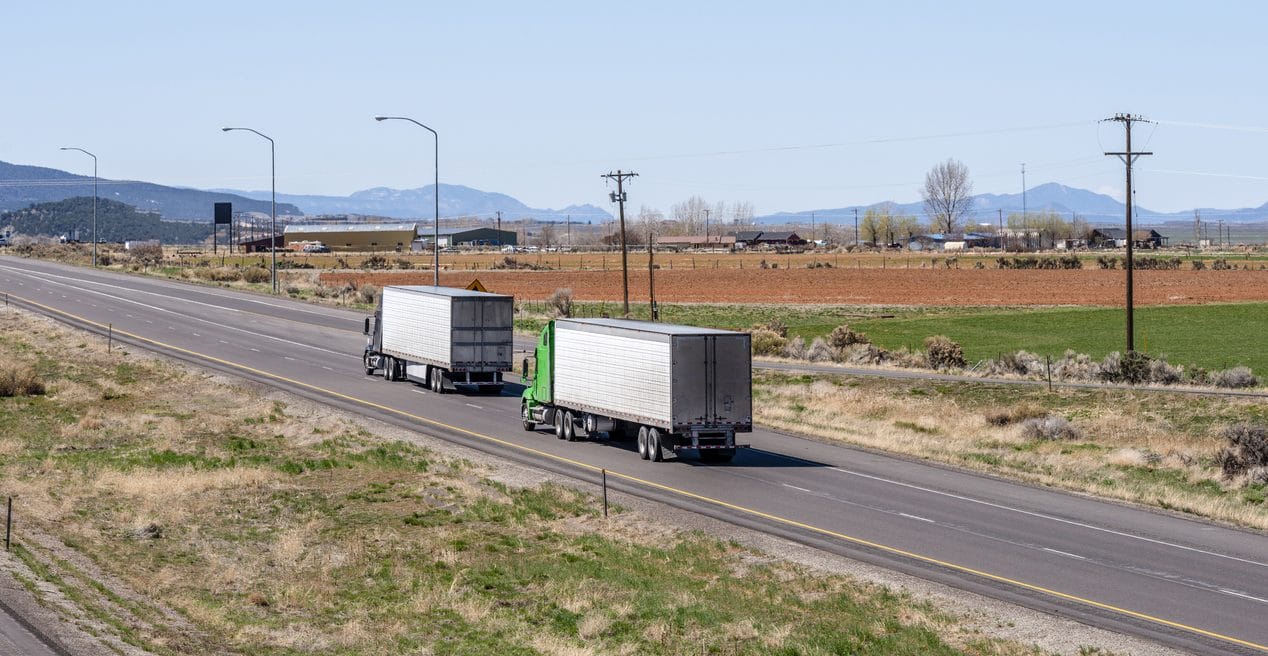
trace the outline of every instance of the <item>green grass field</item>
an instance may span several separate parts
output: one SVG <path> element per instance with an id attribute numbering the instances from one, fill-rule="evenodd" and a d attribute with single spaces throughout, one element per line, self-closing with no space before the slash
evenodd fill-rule
<path id="1" fill-rule="evenodd" d="M 1117 308 L 1073 308 L 1036 310 L 974 311 L 958 315 L 861 320 L 851 324 L 869 334 L 873 341 L 887 348 L 919 347 L 924 337 L 941 333 L 961 343 L 969 361 L 996 357 L 1001 353 L 1023 349 L 1043 355 L 1060 356 L 1067 348 L 1096 357 L 1125 349 L 1125 312 Z M 1169 362 L 1218 369 L 1245 364 L 1260 373 L 1268 370 L 1268 303 L 1251 303 L 1137 308 L 1135 316 L 1137 350 L 1168 358 Z"/>
<path id="2" fill-rule="evenodd" d="M 843 322 L 867 333 L 874 342 L 889 349 L 904 347 L 920 350 L 924 337 L 941 333 L 961 343 L 970 362 L 1024 349 L 1042 355 L 1060 356 L 1067 348 L 1099 358 L 1110 352 L 1125 350 L 1125 320 L 1123 310 L 1114 308 L 1029 309 L 1025 308 L 920 308 L 906 307 L 662 304 L 661 321 L 741 330 L 776 319 L 788 326 L 789 335 L 811 340 L 825 335 Z M 1141 307 L 1136 310 L 1136 350 L 1165 357 L 1174 364 L 1195 365 L 1214 370 L 1245 364 L 1260 373 L 1268 372 L 1268 303 Z M 545 322 L 547 309 L 543 303 L 524 304 L 528 315 L 517 319 L 517 330 L 535 333 Z M 588 317 L 619 314 L 620 304 L 577 303 L 573 316 Z M 647 304 L 631 304 L 631 315 L 645 319 L 650 316 Z"/>

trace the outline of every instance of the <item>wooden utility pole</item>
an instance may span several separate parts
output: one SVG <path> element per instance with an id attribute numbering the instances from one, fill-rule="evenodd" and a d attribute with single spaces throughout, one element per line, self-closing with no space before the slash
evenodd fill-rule
<path id="1" fill-rule="evenodd" d="M 1132 177 L 1133 165 L 1138 157 L 1152 155 L 1152 152 L 1132 151 L 1131 137 L 1132 125 L 1136 122 L 1148 122 L 1142 116 L 1121 113 L 1104 120 L 1123 123 L 1125 128 L 1126 147 L 1124 152 L 1105 152 L 1106 156 L 1116 156 L 1125 163 L 1126 175 L 1126 264 L 1126 335 L 1127 353 L 1134 352 L 1134 322 L 1133 289 L 1134 256 L 1133 254 L 1134 238 L 1132 221 L 1134 200 L 1132 188 Z"/>
<path id="2" fill-rule="evenodd" d="M 637 177 L 637 173 L 618 170 L 614 173 L 610 172 L 600 176 L 610 180 L 615 179 L 618 186 L 617 192 L 610 192 L 610 200 L 619 204 L 620 235 L 622 259 L 623 293 L 623 310 L 625 315 L 629 314 L 628 256 L 625 222 L 624 206 L 627 199 L 627 196 L 623 189 L 623 183 L 628 178 Z"/>
<path id="3" fill-rule="evenodd" d="M 858 209 L 854 207 L 853 211 L 854 215 L 854 244 L 856 248 L 859 246 L 858 213 Z"/>
<path id="4" fill-rule="evenodd" d="M 652 321 L 658 321 L 658 310 L 656 302 L 654 282 L 654 251 L 653 247 L 654 241 L 654 236 L 653 231 L 649 229 L 647 237 L 648 241 L 648 257 L 649 287 L 649 310 Z"/>
<path id="5" fill-rule="evenodd" d="M 496 222 L 498 234 L 498 242 L 499 246 L 505 245 L 503 241 L 501 220 L 502 218 L 502 211 L 496 211 Z"/>

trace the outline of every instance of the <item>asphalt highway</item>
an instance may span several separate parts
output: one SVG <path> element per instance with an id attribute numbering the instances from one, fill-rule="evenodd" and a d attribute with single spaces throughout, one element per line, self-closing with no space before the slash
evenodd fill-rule
<path id="1" fill-rule="evenodd" d="M 410 383 L 392 383 L 364 375 L 360 361 L 362 314 L 229 290 L 0 256 L 0 288 L 9 303 L 126 342 L 483 450 L 594 482 L 602 468 L 614 488 L 797 540 L 803 543 L 982 594 L 1201 653 L 1268 653 L 1268 540 L 1263 535 L 870 452 L 837 446 L 759 428 L 743 439 L 755 448 L 741 451 L 730 465 L 703 465 L 688 456 L 657 464 L 639 460 L 631 444 L 597 440 L 569 444 L 546 432 L 523 432 L 518 419 L 518 387 L 510 385 L 502 396 L 437 395 Z"/>

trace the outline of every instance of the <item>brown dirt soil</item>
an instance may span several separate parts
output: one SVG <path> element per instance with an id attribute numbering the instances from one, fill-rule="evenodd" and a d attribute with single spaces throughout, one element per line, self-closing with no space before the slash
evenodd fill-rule
<path id="1" fill-rule="evenodd" d="M 1122 270 L 973 270 L 865 269 L 713 269 L 656 271 L 657 299 L 663 302 L 845 304 L 964 306 L 1066 305 L 1111 306 L 1121 303 L 1125 288 Z M 1268 300 L 1268 271 L 1181 271 L 1137 271 L 1135 301 L 1143 305 L 1182 304 Z M 622 294 L 621 271 L 482 271 L 478 272 L 442 272 L 441 283 L 447 286 L 465 286 L 477 277 L 489 290 L 531 300 L 545 299 L 558 288 L 571 287 L 577 300 L 620 301 Z M 351 280 L 378 285 L 405 284 L 432 284 L 431 272 L 333 272 L 320 274 L 323 285 L 343 285 Z M 630 271 L 630 300 L 644 302 L 647 297 L 647 271 Z"/>

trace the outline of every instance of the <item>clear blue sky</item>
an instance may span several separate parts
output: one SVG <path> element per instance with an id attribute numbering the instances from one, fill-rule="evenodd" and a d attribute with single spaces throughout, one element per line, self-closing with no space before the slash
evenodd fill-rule
<path id="1" fill-rule="evenodd" d="M 220 125 L 253 126 L 277 139 L 279 191 L 341 195 L 372 186 L 417 187 L 432 181 L 431 135 L 406 123 L 374 123 L 373 114 L 411 115 L 441 132 L 441 181 L 508 193 L 537 208 L 589 202 L 606 207 L 606 187 L 599 174 L 619 167 L 639 171 L 630 202 L 662 208 L 696 193 L 711 201 L 751 200 L 759 213 L 916 198 L 926 169 L 949 156 L 969 165 L 978 192 L 1019 191 L 1019 164 L 1025 161 L 1030 185 L 1053 181 L 1121 195 L 1122 167 L 1099 152 L 1122 147 L 1122 129 L 1094 121 L 1124 110 L 1171 122 L 1138 130 L 1156 156 L 1140 162 L 1138 204 L 1153 209 L 1257 206 L 1268 200 L 1268 131 L 1213 129 L 1174 123 L 1268 126 L 1268 90 L 1261 73 L 1268 56 L 1263 3 L 715 2 L 570 3 L 382 2 L 7 3 L 3 11 L 4 98 L 0 105 L 0 160 L 90 172 L 87 159 L 56 147 L 78 145 L 99 154 L 102 176 L 208 188 L 268 188 L 267 143 L 247 133 L 220 133 Z M 866 143 L 870 140 L 1055 125 L 993 134 Z M 822 144 L 828 147 L 700 156 L 683 155 Z"/>

